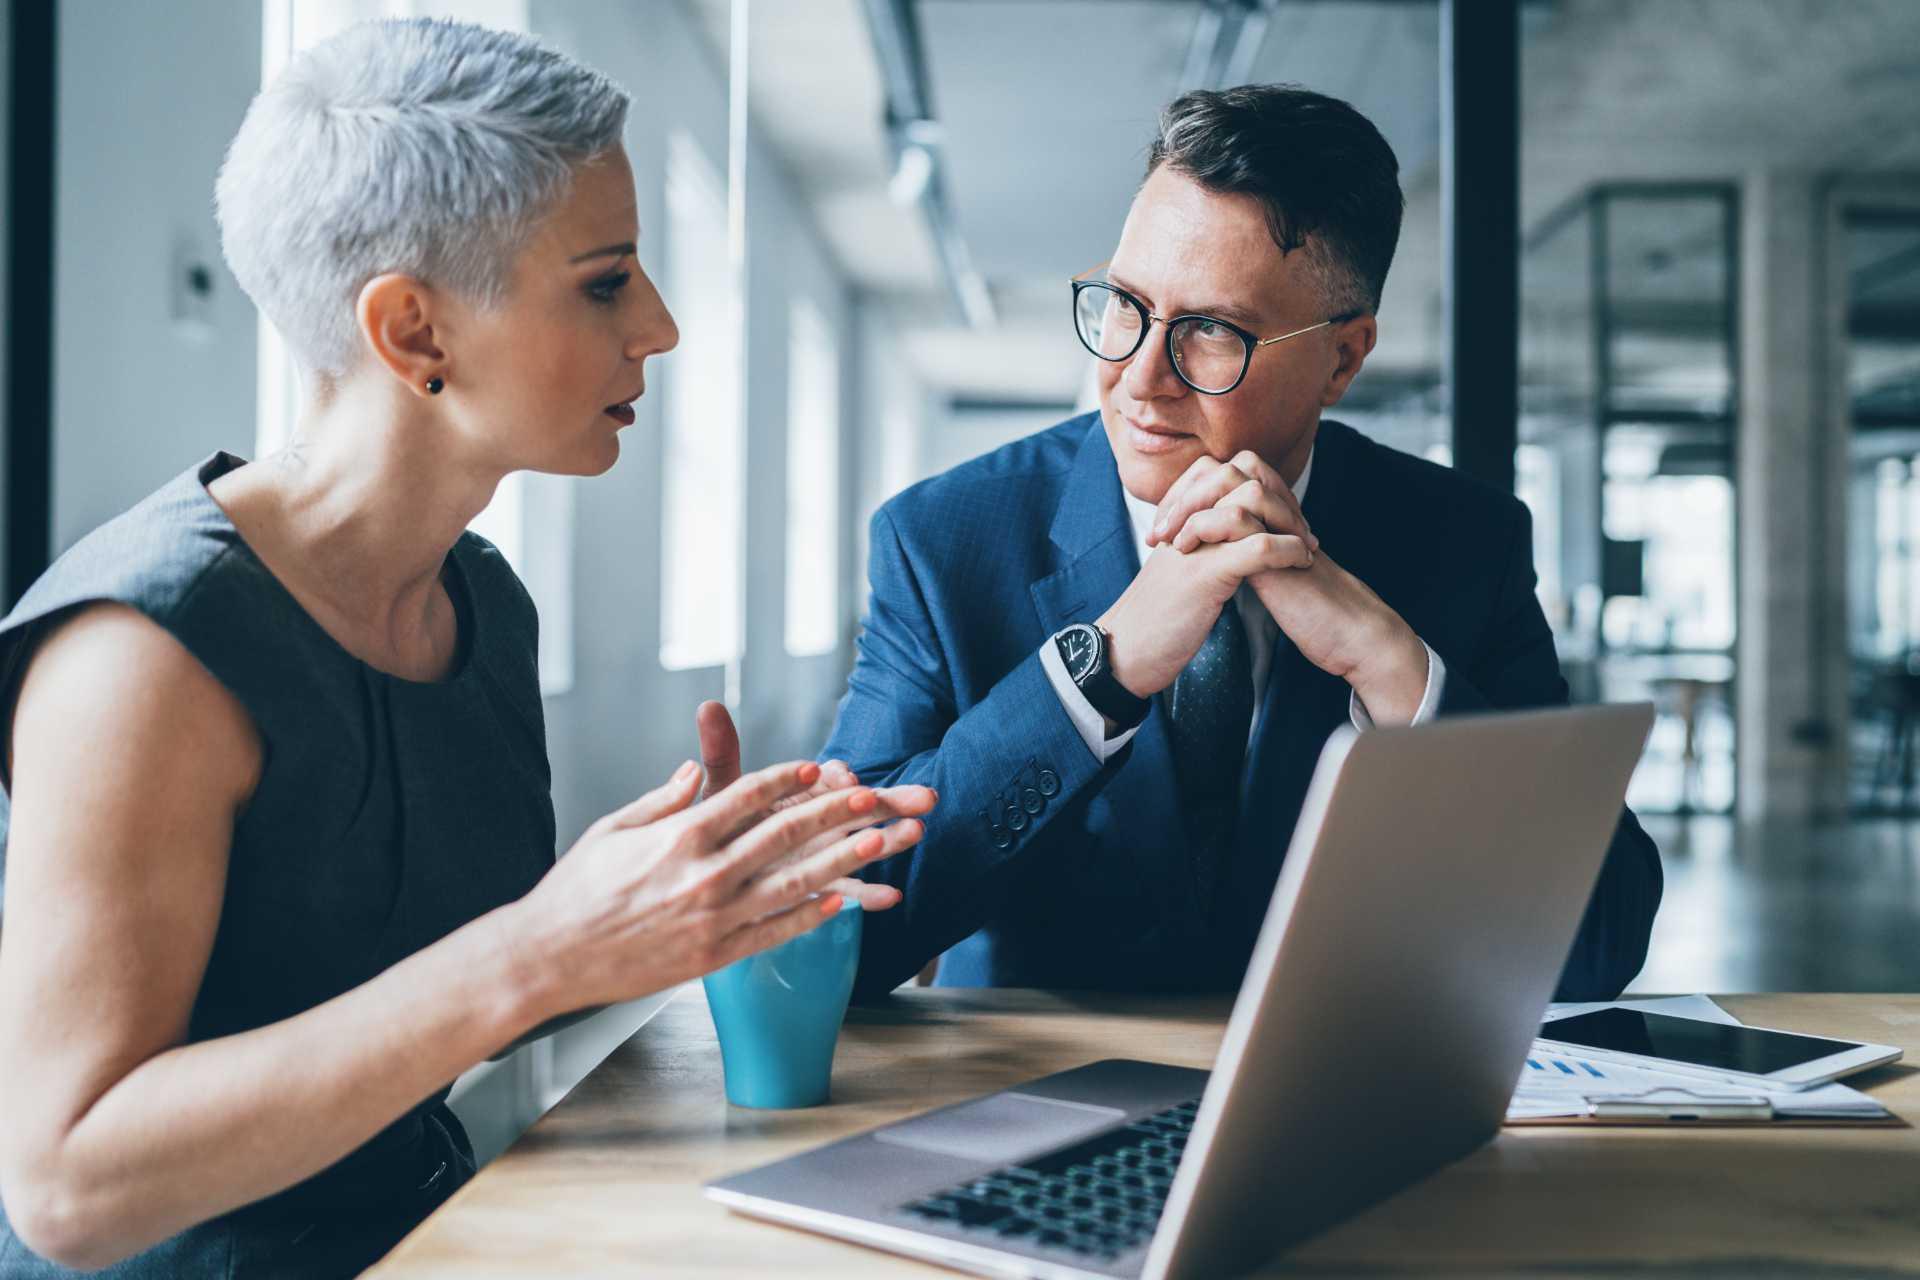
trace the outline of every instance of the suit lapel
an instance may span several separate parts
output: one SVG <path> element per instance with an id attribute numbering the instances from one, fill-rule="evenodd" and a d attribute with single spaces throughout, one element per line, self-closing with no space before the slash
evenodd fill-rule
<path id="1" fill-rule="evenodd" d="M 1069 472 L 1049 535 L 1059 554 L 1054 572 L 1031 583 L 1032 597 L 1045 633 L 1051 634 L 1070 621 L 1091 621 L 1105 611 L 1125 589 L 1139 569 L 1116 467 L 1103 430 L 1096 415 Z"/>

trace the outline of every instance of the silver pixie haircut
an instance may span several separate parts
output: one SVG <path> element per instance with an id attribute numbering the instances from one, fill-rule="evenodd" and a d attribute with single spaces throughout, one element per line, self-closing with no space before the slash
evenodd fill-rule
<path id="1" fill-rule="evenodd" d="M 533 226 L 568 192 L 574 166 L 615 147 L 621 139 L 630 97 L 606 76 L 526 36 L 441 20 L 409 19 L 360 23 L 296 56 L 276 80 L 254 98 L 216 182 L 216 204 L 225 256 L 240 285 L 282 334 L 300 365 L 315 373 L 338 376 L 354 363 L 361 338 L 353 308 L 362 286 L 381 273 L 402 272 L 490 307 L 503 300 L 515 257 Z"/>

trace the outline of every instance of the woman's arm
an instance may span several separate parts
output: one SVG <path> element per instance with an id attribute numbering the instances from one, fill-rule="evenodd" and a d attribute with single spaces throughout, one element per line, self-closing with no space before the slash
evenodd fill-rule
<path id="1" fill-rule="evenodd" d="M 13 719 L 13 816 L 8 838 L 6 939 L 0 954 L 0 1093 L 9 1119 L 0 1129 L 0 1192 L 13 1227 L 33 1249 L 67 1265 L 98 1266 L 133 1253 L 193 1224 L 288 1187 L 339 1160 L 466 1068 L 551 1016 L 662 989 L 818 924 L 825 907 L 804 899 L 823 883 L 918 839 L 917 822 L 851 835 L 801 865 L 753 878 L 795 844 L 868 824 L 883 799 L 865 788 L 824 797 L 738 834 L 748 816 L 818 777 L 810 763 L 760 771 L 721 797 L 693 806 L 697 769 L 600 822 L 526 898 L 484 916 L 339 997 L 277 1024 L 207 1042 L 182 1043 L 219 920 L 233 821 L 259 776 L 261 749 L 245 711 L 169 634 L 130 609 L 96 605 L 49 637 L 32 661 Z"/>
<path id="2" fill-rule="evenodd" d="M 34 1249 L 69 1265 L 101 1265 L 210 1216 L 289 1186 L 355 1149 L 409 1107 L 532 1022 L 533 1014 L 486 917 L 350 993 L 281 1024 L 207 1043 L 182 1045 L 219 919 L 234 819 L 258 778 L 262 751 L 247 713 L 169 634 L 130 609 L 96 605 L 61 627 L 34 656 L 15 710 L 5 949 L 0 952 L 0 1082 L 9 1119 L 0 1142 L 0 1188 L 13 1226 Z"/>

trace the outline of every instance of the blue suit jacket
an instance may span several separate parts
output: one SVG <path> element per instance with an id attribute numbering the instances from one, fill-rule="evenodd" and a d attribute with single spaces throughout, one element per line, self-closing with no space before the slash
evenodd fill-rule
<path id="1" fill-rule="evenodd" d="M 1349 687 L 1279 639 L 1246 767 L 1245 798 L 1233 849 L 1209 903 L 1196 895 L 1161 700 L 1127 748 L 1100 765 L 1062 708 L 1037 655 L 1043 641 L 1068 622 L 1099 617 L 1138 573 L 1138 558 L 1114 459 L 1097 415 L 1088 413 L 917 484 L 880 507 L 870 526 L 870 611 L 825 757 L 844 758 L 866 783 L 927 783 L 941 795 L 919 847 L 866 873 L 904 890 L 903 904 L 866 920 L 857 994 L 887 992 L 944 950 L 941 984 L 1144 990 L 1232 989 L 1240 983 L 1321 746 L 1349 714 Z M 1516 498 L 1376 443 L 1336 422 L 1321 423 L 1304 512 L 1327 552 L 1396 609 L 1447 665 L 1441 715 L 1567 702 L 1551 634 L 1535 595 L 1529 512 Z M 1613 998 L 1641 967 L 1663 882 L 1655 846 L 1626 811 L 1561 979 L 1559 999 Z"/>

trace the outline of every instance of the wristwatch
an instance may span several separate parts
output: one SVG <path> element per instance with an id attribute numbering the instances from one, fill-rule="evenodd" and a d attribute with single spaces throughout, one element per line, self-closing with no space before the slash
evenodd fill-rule
<path id="1" fill-rule="evenodd" d="M 1123 730 L 1130 729 L 1144 721 L 1151 707 L 1151 700 L 1135 696 L 1114 677 L 1109 661 L 1110 639 L 1098 626 L 1086 623 L 1073 623 L 1063 628 L 1052 637 L 1067 672 L 1092 707 Z"/>

